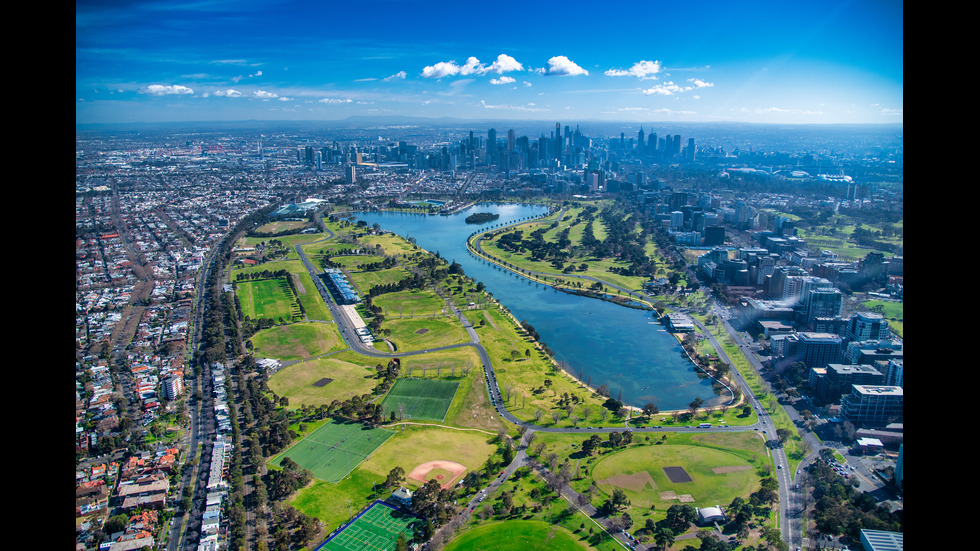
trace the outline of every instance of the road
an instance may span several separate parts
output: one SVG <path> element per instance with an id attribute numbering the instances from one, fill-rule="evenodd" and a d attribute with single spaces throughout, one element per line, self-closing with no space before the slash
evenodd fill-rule
<path id="1" fill-rule="evenodd" d="M 496 380 L 493 363 L 485 349 L 480 343 L 479 336 L 466 316 L 447 298 L 443 297 L 451 311 L 459 320 L 470 338 L 470 342 L 417 351 L 392 353 L 379 351 L 364 344 L 356 333 L 354 324 L 337 304 L 319 276 L 319 271 L 312 264 L 298 244 L 295 248 L 339 327 L 341 335 L 349 349 L 369 357 L 388 358 L 403 357 L 468 346 L 475 348 L 482 362 L 488 394 L 495 409 L 500 416 L 525 430 L 524 439 L 535 432 L 568 433 L 606 433 L 625 430 L 619 427 L 583 428 L 549 427 L 537 425 L 517 418 L 508 411 Z M 758 413 L 760 421 L 754 425 L 735 427 L 691 428 L 676 428 L 638 427 L 625 429 L 638 433 L 661 432 L 739 432 L 760 430 L 765 434 L 775 436 L 775 427 L 771 419 L 748 388 L 741 376 L 733 369 L 746 396 Z M 490 494 L 511 476 L 515 470 L 527 462 L 526 445 L 521 445 L 512 463 L 505 468 L 503 475 L 497 477 L 485 491 L 475 496 L 461 514 L 461 518 L 465 518 L 483 496 Z M 788 492 L 792 481 L 788 474 L 788 469 L 779 469 L 781 516 L 785 525 L 785 505 L 789 500 Z M 646 549 L 643 545 L 629 539 L 621 533 L 609 533 L 627 545 L 640 549 Z M 577 507 L 577 495 L 568 485 L 560 491 L 562 495 Z M 781 449 L 774 452 L 776 464 L 787 465 L 786 459 Z M 594 507 L 589 516 L 606 530 L 609 519 L 594 519 Z M 722 347 L 715 342 L 716 350 L 723 355 Z M 587 512 L 591 504 L 582 508 Z M 731 332 L 730 326 L 726 324 L 726 329 Z M 544 468 L 537 465 L 539 472 Z M 731 361 L 724 358 L 732 366 Z"/>

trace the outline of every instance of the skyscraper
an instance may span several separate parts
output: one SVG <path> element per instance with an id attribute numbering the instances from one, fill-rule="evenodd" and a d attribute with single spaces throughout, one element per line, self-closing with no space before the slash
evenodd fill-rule
<path id="1" fill-rule="evenodd" d="M 555 139 L 556 144 L 555 157 L 560 160 L 562 156 L 562 147 L 561 128 L 560 123 L 556 122 Z"/>
<path id="2" fill-rule="evenodd" d="M 496 130 L 492 127 L 488 132 L 487 155 L 487 164 L 496 164 L 496 153 L 497 145 Z"/>

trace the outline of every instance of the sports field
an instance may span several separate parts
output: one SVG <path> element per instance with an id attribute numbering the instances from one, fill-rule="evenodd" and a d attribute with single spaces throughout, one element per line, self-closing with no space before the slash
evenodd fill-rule
<path id="1" fill-rule="evenodd" d="M 304 468 L 309 469 L 316 478 L 336 484 L 341 480 L 394 434 L 391 430 L 372 428 L 356 423 L 340 423 L 330 420 L 315 431 L 275 458 L 270 464 L 278 466 L 283 457 L 288 457 Z"/>
<path id="2" fill-rule="evenodd" d="M 411 541 L 413 534 L 413 525 L 418 519 L 385 503 L 378 501 L 358 516 L 346 527 L 331 537 L 319 547 L 317 551 L 388 551 L 396 549 L 396 542 L 399 534 L 404 532 L 406 541 Z"/>
<path id="3" fill-rule="evenodd" d="M 403 378 L 396 381 L 382 404 L 385 417 L 389 417 L 392 412 L 404 419 L 419 419 L 443 421 L 459 386 L 459 381 L 453 381 L 434 379 Z"/>
<path id="4" fill-rule="evenodd" d="M 282 318 L 291 319 L 300 314 L 298 305 L 287 281 L 283 278 L 243 281 L 236 283 L 238 297 L 241 302 L 243 313 L 252 318 L 264 318 L 275 319 Z"/>

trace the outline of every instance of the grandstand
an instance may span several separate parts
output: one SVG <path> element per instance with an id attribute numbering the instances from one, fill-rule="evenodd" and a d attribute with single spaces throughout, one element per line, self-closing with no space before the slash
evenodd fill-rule
<path id="1" fill-rule="evenodd" d="M 324 273 L 322 277 L 327 284 L 328 288 L 333 295 L 338 304 L 355 304 L 360 302 L 360 298 L 356 290 L 350 284 L 347 280 L 345 275 L 339 269 L 329 268 L 324 270 Z"/>

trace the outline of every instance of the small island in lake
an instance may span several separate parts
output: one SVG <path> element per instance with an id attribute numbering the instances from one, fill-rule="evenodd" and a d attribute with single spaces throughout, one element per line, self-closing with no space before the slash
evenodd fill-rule
<path id="1" fill-rule="evenodd" d="M 480 213 L 475 213 L 469 216 L 464 221 L 469 224 L 480 224 L 488 222 L 495 220 L 499 218 L 499 214 L 492 213 L 486 212 Z"/>

